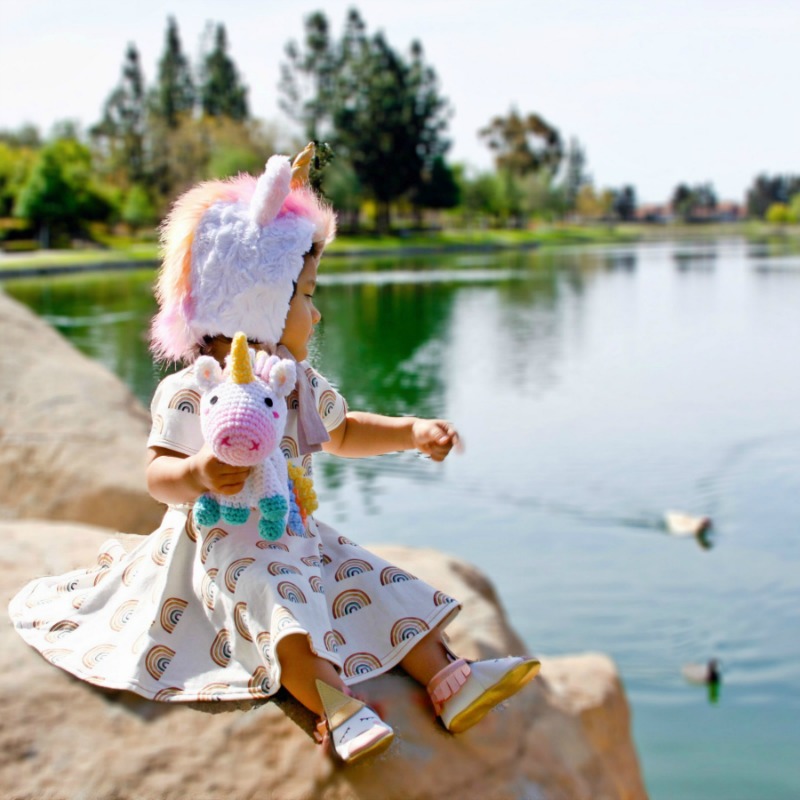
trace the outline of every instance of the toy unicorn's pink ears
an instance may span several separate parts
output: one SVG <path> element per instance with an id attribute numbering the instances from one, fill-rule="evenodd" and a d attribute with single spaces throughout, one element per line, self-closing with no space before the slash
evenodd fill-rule
<path id="1" fill-rule="evenodd" d="M 216 359 L 210 356 L 201 356 L 194 362 L 194 369 L 195 377 L 200 388 L 204 392 L 208 391 L 219 384 L 223 381 L 223 371 Z"/>
<path id="2" fill-rule="evenodd" d="M 294 362 L 288 359 L 282 359 L 274 355 L 267 356 L 264 352 L 259 352 L 256 356 L 254 371 L 279 397 L 286 397 L 294 388 L 296 380 L 296 366 Z"/>

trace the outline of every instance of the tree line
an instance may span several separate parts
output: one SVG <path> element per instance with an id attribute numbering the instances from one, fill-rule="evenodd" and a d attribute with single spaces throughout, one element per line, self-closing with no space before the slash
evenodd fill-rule
<path id="1" fill-rule="evenodd" d="M 297 147 L 310 139 L 321 143 L 313 178 L 340 213 L 342 229 L 359 230 L 370 221 L 380 232 L 392 230 L 394 213 L 406 225 L 423 225 L 427 210 L 443 212 L 451 224 L 525 227 L 532 218 L 629 220 L 637 216 L 636 188 L 597 189 L 587 169 L 586 151 L 576 138 L 565 143 L 557 127 L 542 115 L 513 108 L 490 119 L 478 133 L 494 158 L 494 170 L 475 172 L 446 160 L 450 145 L 447 133 L 453 110 L 418 40 L 402 53 L 391 45 L 383 32 L 370 33 L 359 11 L 350 9 L 338 38 L 323 11 L 306 17 L 302 41 L 288 41 L 280 71 L 279 104 L 299 134 L 295 138 L 277 126 L 251 117 L 247 86 L 230 53 L 225 25 L 210 23 L 203 34 L 198 61 L 193 65 L 184 52 L 175 18 L 168 18 L 163 51 L 152 83 L 148 83 L 135 43 L 127 46 L 119 79 L 106 99 L 100 119 L 84 133 L 73 123 L 59 123 L 45 142 L 32 127 L 0 133 L 0 237 L 12 235 L 15 228 L 32 226 L 43 245 L 85 233 L 93 224 L 111 226 L 122 223 L 132 230 L 153 228 L 180 191 L 199 180 L 261 170 L 268 154 Z M 800 218 L 800 177 L 759 175 L 747 194 L 749 214 L 782 222 Z M 678 185 L 670 201 L 676 214 L 687 221 L 717 206 L 713 185 Z"/>

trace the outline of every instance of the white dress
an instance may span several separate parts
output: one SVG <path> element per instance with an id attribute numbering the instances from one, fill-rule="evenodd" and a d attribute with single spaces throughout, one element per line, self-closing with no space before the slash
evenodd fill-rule
<path id="1" fill-rule="evenodd" d="M 335 664 L 346 684 L 353 684 L 394 667 L 425 633 L 456 614 L 460 606 L 450 597 L 369 552 L 309 515 L 302 537 L 286 531 L 276 542 L 259 537 L 256 513 L 243 525 L 198 526 L 188 506 L 169 506 L 160 527 L 128 554 L 116 539 L 105 543 L 94 566 L 60 576 L 35 579 L 11 600 L 9 612 L 20 635 L 52 663 L 78 677 L 99 686 L 130 691 L 160 701 L 234 700 L 269 697 L 280 687 L 281 665 L 276 656 L 276 645 L 286 634 L 307 633 L 313 651 Z M 191 455 L 203 446 L 198 414 L 200 396 L 191 366 L 161 381 L 152 403 L 153 428 L 147 444 Z M 347 411 L 344 399 L 303 361 L 298 367 L 307 370 L 320 414 L 328 431 L 338 427 Z M 296 398 L 290 396 L 287 426 L 281 446 L 287 458 L 311 476 L 312 456 L 298 457 Z"/>

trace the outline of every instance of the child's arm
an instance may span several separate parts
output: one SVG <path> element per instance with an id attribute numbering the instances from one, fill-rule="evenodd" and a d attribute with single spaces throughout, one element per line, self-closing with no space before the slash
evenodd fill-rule
<path id="1" fill-rule="evenodd" d="M 460 445 L 459 435 L 452 424 L 443 420 L 430 420 L 411 417 L 391 417 L 357 411 L 347 413 L 344 421 L 336 428 L 329 432 L 331 440 L 322 446 L 325 451 L 340 456 L 356 458 L 404 450 L 415 449 L 430 456 L 434 461 L 443 461 L 454 446 Z"/>
<path id="2" fill-rule="evenodd" d="M 219 494 L 230 495 L 241 491 L 250 472 L 250 468 L 232 466 L 218 460 L 208 446 L 204 445 L 198 453 L 190 456 L 165 448 L 157 447 L 148 448 L 148 461 L 146 471 L 146 477 L 148 490 L 152 497 L 160 502 L 178 504 L 191 502 L 208 490 Z"/>

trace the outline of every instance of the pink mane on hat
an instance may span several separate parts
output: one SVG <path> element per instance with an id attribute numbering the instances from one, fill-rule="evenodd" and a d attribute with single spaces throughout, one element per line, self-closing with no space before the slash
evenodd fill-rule
<path id="1" fill-rule="evenodd" d="M 197 228 L 207 211 L 217 204 L 248 205 L 256 192 L 257 178 L 245 173 L 232 178 L 202 182 L 179 197 L 161 227 L 162 265 L 155 291 L 160 308 L 153 320 L 151 331 L 151 347 L 157 359 L 169 361 L 192 360 L 200 343 L 197 332 L 192 330 L 191 323 L 196 317 L 192 287 L 192 253 Z M 335 237 L 336 222 L 333 210 L 304 185 L 291 190 L 279 210 L 278 220 L 290 214 L 310 221 L 314 224 L 313 242 L 328 243 Z M 206 331 L 213 335 L 220 331 Z"/>

